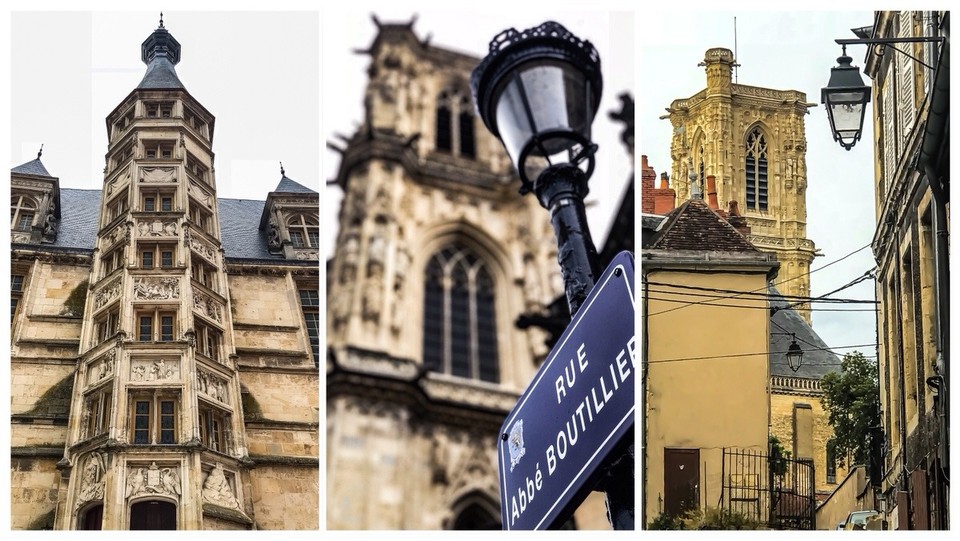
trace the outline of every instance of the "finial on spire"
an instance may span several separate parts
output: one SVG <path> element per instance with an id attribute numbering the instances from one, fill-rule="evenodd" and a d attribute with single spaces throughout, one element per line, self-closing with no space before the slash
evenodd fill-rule
<path id="1" fill-rule="evenodd" d="M 285 171 L 281 160 L 280 165 L 281 176 L 285 176 Z"/>
<path id="2" fill-rule="evenodd" d="M 43 145 L 42 143 L 40 149 L 38 152 L 37 158 L 38 160 L 41 158 L 43 149 Z"/>
<path id="3" fill-rule="evenodd" d="M 160 17 L 159 26 L 160 28 L 164 28 L 163 18 L 163 14 L 164 13 L 160 12 Z"/>

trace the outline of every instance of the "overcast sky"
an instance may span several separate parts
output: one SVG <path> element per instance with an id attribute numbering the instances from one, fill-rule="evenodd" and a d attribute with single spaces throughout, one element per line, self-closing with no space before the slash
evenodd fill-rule
<path id="1" fill-rule="evenodd" d="M 319 83 L 319 14 L 315 12 L 188 12 L 168 10 L 164 18 L 165 27 L 181 45 L 181 60 L 175 69 L 186 90 L 216 117 L 213 145 L 218 196 L 262 200 L 279 182 L 281 160 L 289 177 L 319 192 Z M 141 82 L 146 68 L 141 59 L 141 44 L 159 26 L 159 8 L 152 12 L 15 12 L 11 14 L 11 89 L 10 167 L 34 159 L 41 144 L 45 145 L 42 160 L 51 175 L 59 177 L 62 187 L 101 189 L 107 144 L 105 117 Z"/>
<path id="2" fill-rule="evenodd" d="M 643 32 L 638 32 L 640 86 L 637 114 L 640 141 L 637 155 L 645 154 L 657 173 L 671 171 L 670 154 L 671 127 L 668 120 L 659 120 L 673 99 L 690 97 L 707 86 L 704 68 L 698 66 L 708 48 L 716 47 L 734 48 L 734 16 L 736 21 L 738 80 L 741 84 L 805 92 L 808 102 L 820 103 L 820 89 L 825 86 L 841 49 L 833 39 L 854 37 L 849 29 L 872 24 L 873 12 L 761 12 L 744 10 L 739 12 L 653 13 L 644 16 Z M 806 117 L 807 163 L 807 235 L 822 253 L 811 265 L 814 270 L 871 242 L 875 227 L 874 171 L 870 117 L 866 119 L 864 139 L 848 152 L 833 141 L 823 107 L 818 104 Z M 839 312 L 813 311 L 814 328 L 830 347 L 876 343 L 875 318 L 873 312 Z M 812 296 L 822 294 L 841 286 L 876 266 L 869 247 L 854 256 L 811 275 Z M 870 280 L 839 293 L 844 298 L 874 299 L 874 282 Z M 847 48 L 855 66 L 862 66 L 866 50 L 863 45 Z M 865 355 L 875 355 L 875 347 L 859 348 Z M 839 308 L 870 308 L 862 304 Z M 817 307 L 837 308 L 822 304 Z"/>
<path id="3" fill-rule="evenodd" d="M 490 9 L 473 11 L 457 10 L 416 9 L 412 7 L 376 9 L 380 22 L 407 22 L 416 13 L 414 29 L 421 38 L 431 37 L 432 44 L 480 57 L 484 56 L 493 37 L 509 27 L 522 30 L 551 19 L 561 23 L 576 35 L 593 43 L 600 53 L 604 84 L 602 100 L 593 129 L 594 140 L 599 146 L 596 169 L 590 181 L 588 220 L 595 243 L 599 246 L 606 237 L 610 221 L 621 199 L 632 165 L 624 146 L 619 141 L 622 124 L 608 119 L 607 112 L 620 110 L 619 94 L 625 91 L 633 92 L 635 57 L 633 13 L 613 12 L 594 9 L 587 11 L 544 10 L 541 4 L 528 9 L 519 4 L 510 8 L 508 15 L 497 15 Z M 368 10 L 342 11 L 324 19 L 323 78 L 336 84 L 324 84 L 323 132 L 327 141 L 335 141 L 334 134 L 352 135 L 363 118 L 363 100 L 369 56 L 355 54 L 354 49 L 366 49 L 373 41 L 377 30 Z M 336 234 L 336 213 L 342 193 L 335 186 L 325 192 L 325 224 L 329 226 L 325 233 L 331 244 Z M 340 162 L 338 153 L 327 150 L 324 155 L 324 175 L 327 180 L 335 178 Z M 478 129 L 485 129 L 482 123 L 477 123 Z M 550 217 L 544 210 L 544 221 Z"/>

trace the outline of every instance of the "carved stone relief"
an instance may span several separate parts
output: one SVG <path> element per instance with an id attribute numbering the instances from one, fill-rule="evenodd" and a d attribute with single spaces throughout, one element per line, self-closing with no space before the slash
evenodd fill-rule
<path id="1" fill-rule="evenodd" d="M 131 361 L 131 380 L 136 382 L 145 381 L 153 381 L 176 380 L 180 378 L 179 365 L 179 360 L 168 361 L 162 359 L 148 360 L 140 359 Z"/>
<path id="2" fill-rule="evenodd" d="M 223 316 L 223 305 L 208 295 L 199 291 L 195 291 L 193 299 L 194 305 L 194 311 L 222 324 Z"/>
<path id="3" fill-rule="evenodd" d="M 188 229 L 185 233 L 185 241 L 186 245 L 213 264 L 218 264 L 217 251 L 214 247 L 203 239 L 192 235 Z"/>
<path id="4" fill-rule="evenodd" d="M 112 193 L 116 190 L 123 187 L 129 182 L 130 176 L 129 167 L 125 167 L 121 173 L 117 175 L 114 179 L 107 184 L 106 191 L 108 196 L 113 194 Z"/>
<path id="5" fill-rule="evenodd" d="M 122 283 L 120 278 L 117 278 L 99 290 L 95 295 L 95 310 L 98 310 L 104 306 L 119 295 L 122 287 Z"/>
<path id="6" fill-rule="evenodd" d="M 173 277 L 162 277 L 160 278 L 137 278 L 134 283 L 134 299 L 161 300 L 180 299 L 180 283 L 179 278 Z"/>
<path id="7" fill-rule="evenodd" d="M 163 494 L 178 498 L 182 492 L 181 485 L 181 480 L 178 467 L 168 467 L 160 468 L 153 461 L 148 469 L 142 466 L 128 468 L 125 496 L 128 499 L 144 494 Z"/>
<path id="8" fill-rule="evenodd" d="M 80 481 L 80 490 L 77 499 L 76 507 L 78 508 L 83 504 L 90 501 L 102 500 L 104 493 L 104 474 L 106 470 L 105 457 L 102 453 L 94 452 L 89 455 L 83 468 Z"/>
<path id="9" fill-rule="evenodd" d="M 298 250 L 295 252 L 297 260 L 301 260 L 314 261 L 319 260 L 319 252 L 316 250 Z"/>
<path id="10" fill-rule="evenodd" d="M 239 510 L 239 503 L 232 487 L 224 471 L 223 466 L 217 463 L 207 476 L 204 481 L 201 494 L 203 501 L 209 503 L 230 509 L 234 509 Z"/>
<path id="11" fill-rule="evenodd" d="M 207 192 L 191 182 L 188 185 L 188 193 L 204 205 L 209 208 L 213 209 L 213 204 L 211 195 Z"/>
<path id="12" fill-rule="evenodd" d="M 370 270 L 363 296 L 363 307 L 362 314 L 364 319 L 368 321 L 376 321 L 379 319 L 383 303 L 383 272 L 382 267 L 377 266 L 373 266 Z"/>
<path id="13" fill-rule="evenodd" d="M 144 167 L 140 169 L 140 182 L 148 183 L 176 182 L 176 169 L 173 167 Z"/>
<path id="14" fill-rule="evenodd" d="M 177 236 L 177 222 L 170 220 L 166 221 L 162 221 L 158 219 L 152 220 L 138 220 L 137 225 L 137 232 L 139 237 L 173 236 Z"/>
<path id="15" fill-rule="evenodd" d="M 31 237 L 30 233 L 22 232 L 16 232 L 12 234 L 11 242 L 16 243 L 28 243 L 31 241 Z"/>
<path id="16" fill-rule="evenodd" d="M 197 384 L 199 392 L 213 399 L 223 403 L 227 403 L 227 388 L 228 386 L 226 380 L 218 376 L 211 372 L 198 368 L 197 371 Z"/>
<path id="17" fill-rule="evenodd" d="M 90 364 L 90 367 L 87 373 L 87 381 L 88 385 L 94 384 L 114 374 L 115 370 L 116 356 L 116 350 L 109 350 L 99 359 Z"/>

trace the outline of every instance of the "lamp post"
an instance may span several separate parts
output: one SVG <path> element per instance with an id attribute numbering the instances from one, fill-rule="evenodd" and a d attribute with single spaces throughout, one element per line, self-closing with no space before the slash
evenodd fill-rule
<path id="1" fill-rule="evenodd" d="M 599 54 L 591 43 L 579 39 L 558 23 L 548 22 L 521 32 L 511 28 L 496 36 L 490 44 L 490 52 L 471 74 L 471 86 L 479 113 L 488 129 L 501 140 L 518 169 L 521 181 L 520 194 L 533 192 L 542 206 L 549 210 L 558 242 L 560 264 L 571 314 L 575 313 L 600 274 L 596 252 L 586 221 L 583 199 L 589 192 L 587 182 L 594 169 L 596 145 L 590 141 L 592 123 L 598 109 L 602 90 Z"/>
<path id="2" fill-rule="evenodd" d="M 589 191 L 587 182 L 594 169 L 597 145 L 591 142 L 591 126 L 599 107 L 603 87 L 599 54 L 591 42 L 580 39 L 558 23 L 552 21 L 521 31 L 511 28 L 502 32 L 491 41 L 488 54 L 474 70 L 471 77 L 471 86 L 478 112 L 487 128 L 500 139 L 517 168 L 521 180 L 520 195 L 533 192 L 542 206 L 549 211 L 558 244 L 558 256 L 571 315 L 576 313 L 601 273 L 596 250 L 588 228 L 583 200 Z M 613 452 L 605 464 L 605 475 L 595 490 L 606 491 L 608 517 L 614 529 L 634 529 L 634 482 L 632 441 L 623 441 L 619 452 Z"/>

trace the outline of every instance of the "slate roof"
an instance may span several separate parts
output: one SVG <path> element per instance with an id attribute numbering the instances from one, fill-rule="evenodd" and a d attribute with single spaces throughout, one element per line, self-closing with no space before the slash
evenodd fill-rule
<path id="1" fill-rule="evenodd" d="M 279 256 L 271 254 L 267 249 L 268 240 L 264 232 L 259 231 L 260 218 L 265 204 L 264 201 L 218 198 L 218 203 L 221 231 L 221 241 L 228 258 L 243 259 L 283 259 Z"/>
<path id="2" fill-rule="evenodd" d="M 283 175 L 281 180 L 274 191 L 274 192 L 295 193 L 304 193 L 317 194 L 317 192 L 300 184 L 284 175 Z"/>
<path id="3" fill-rule="evenodd" d="M 785 354 L 792 340 L 790 336 L 771 334 L 770 338 L 769 355 L 770 372 L 772 376 L 780 376 L 819 379 L 829 372 L 840 370 L 840 358 L 831 351 L 816 348 L 827 348 L 828 346 L 796 311 L 791 309 L 779 309 L 771 317 L 771 333 L 794 333 L 798 344 L 804 352 L 800 369 L 795 373 L 789 366 Z M 768 289 L 771 307 L 783 308 L 789 304 L 773 286 Z"/>
<path id="4" fill-rule="evenodd" d="M 174 66 L 167 57 L 158 55 L 148 65 L 147 70 L 143 78 L 137 87 L 139 89 L 186 89 L 177 76 Z"/>
<path id="5" fill-rule="evenodd" d="M 234 259 L 280 260 L 284 258 L 268 253 L 266 235 L 258 230 L 260 216 L 264 206 L 264 201 L 218 198 L 221 229 L 221 239 L 227 257 Z M 62 219 L 55 244 L 44 245 L 61 248 L 91 250 L 95 247 L 101 196 L 101 190 L 91 190 L 64 188 L 60 190 Z"/>
<path id="6" fill-rule="evenodd" d="M 11 169 L 12 174 L 13 173 L 48 177 L 53 178 L 43 165 L 39 157 L 38 158 L 18 166 Z"/>
<path id="7" fill-rule="evenodd" d="M 687 201 L 666 215 L 666 221 L 655 236 L 653 236 L 647 249 L 713 251 L 756 253 L 762 253 L 756 248 L 728 222 L 711 209 L 704 200 L 695 199 Z"/>

